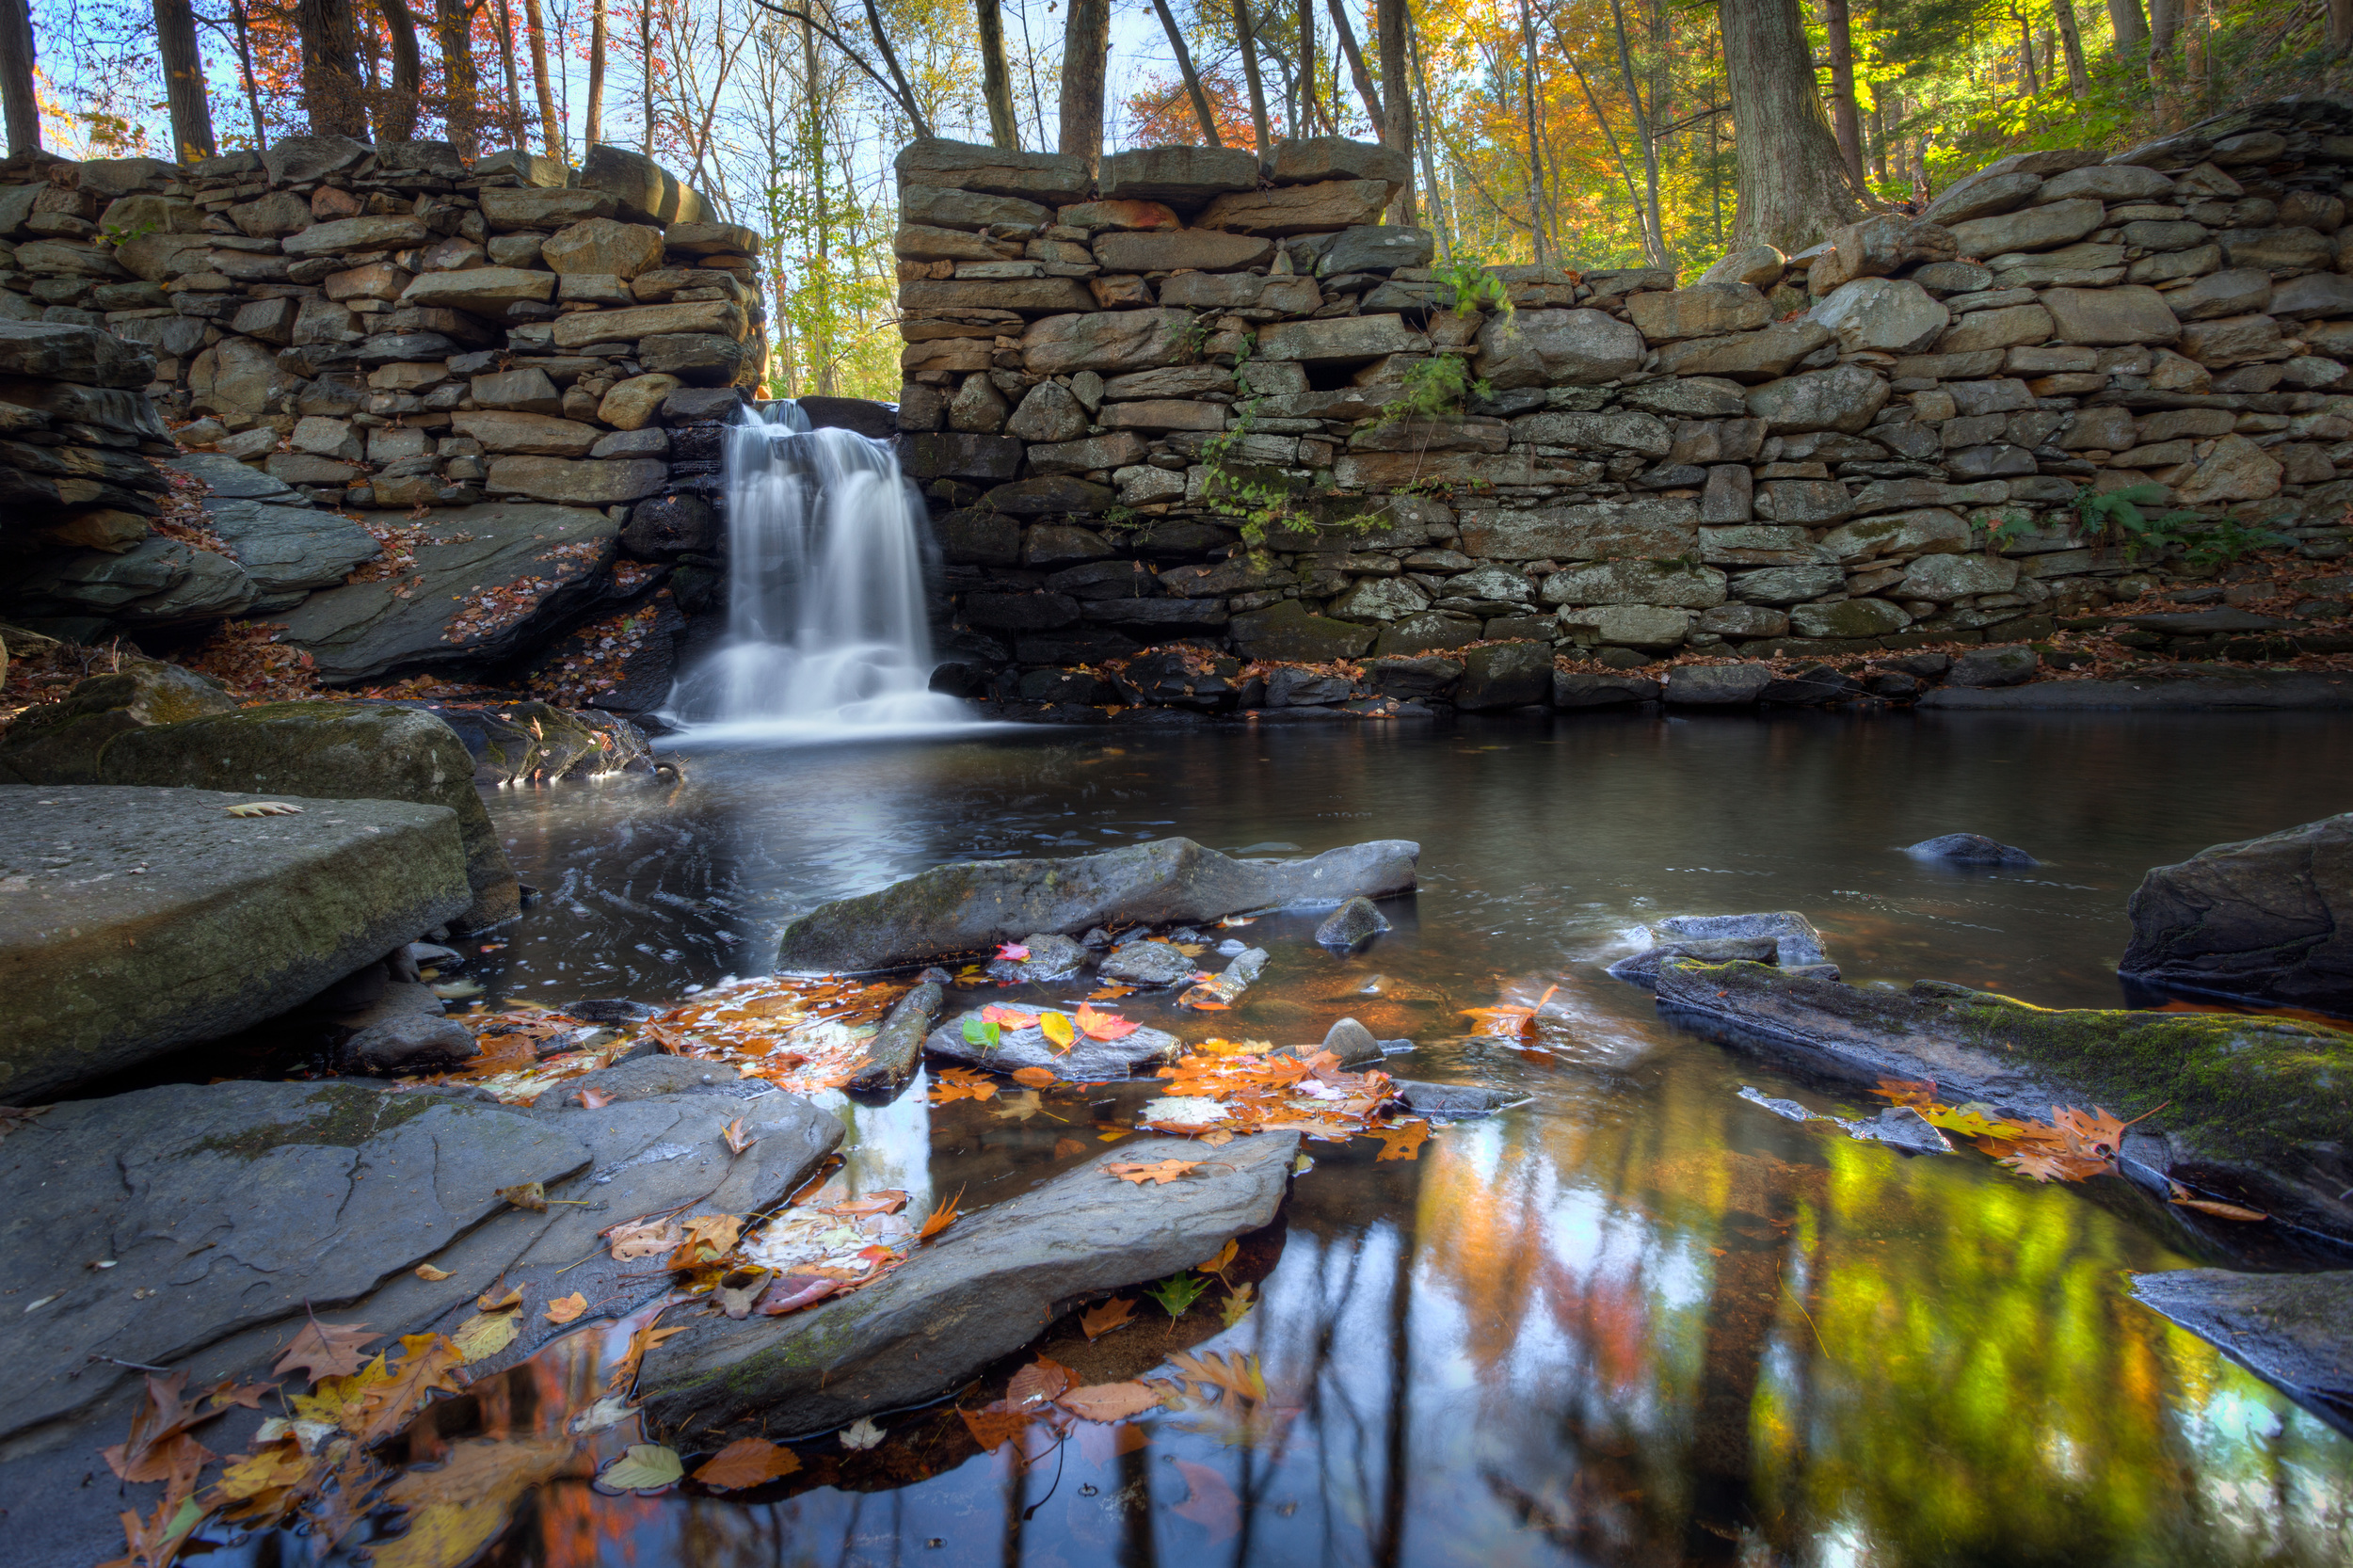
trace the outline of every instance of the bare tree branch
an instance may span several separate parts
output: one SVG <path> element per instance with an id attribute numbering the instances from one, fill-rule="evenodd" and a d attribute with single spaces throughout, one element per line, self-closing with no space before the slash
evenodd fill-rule
<path id="1" fill-rule="evenodd" d="M 911 93 L 906 92 L 903 81 L 896 85 L 877 72 L 865 56 L 836 30 L 801 8 L 776 3 L 773 0 L 753 0 L 753 4 L 776 15 L 802 23 L 828 40 L 860 70 L 908 116 L 920 136 L 928 137 L 934 133 Z M 897 72 L 895 57 L 890 61 L 894 76 Z M 872 18 L 872 10 L 871 2 L 868 8 Z"/>

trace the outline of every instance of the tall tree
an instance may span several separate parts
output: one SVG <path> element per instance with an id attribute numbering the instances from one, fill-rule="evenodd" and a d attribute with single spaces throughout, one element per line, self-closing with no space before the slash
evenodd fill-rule
<path id="1" fill-rule="evenodd" d="M 296 24 L 301 46 L 301 92 L 312 134 L 340 135 L 364 139 L 369 132 L 364 89 L 358 72 L 356 25 L 350 0 L 296 0 Z"/>
<path id="2" fill-rule="evenodd" d="M 1103 142 L 1105 86 L 1110 0 L 1068 0 L 1061 72 L 1059 152 L 1081 158 L 1090 175 L 1098 170 Z"/>
<path id="3" fill-rule="evenodd" d="M 1552 258 L 1547 233 L 1542 128 L 1537 101 L 1538 65 L 1531 0 L 1520 0 L 1519 10 L 1522 54 L 1520 75 L 1528 135 L 1528 191 L 1534 262 L 1539 267 L 1548 264 Z"/>
<path id="4" fill-rule="evenodd" d="M 1253 23 L 1247 0 L 1232 0 L 1233 16 L 1251 104 L 1257 150 L 1261 159 L 1270 156 L 1273 149 Z"/>
<path id="5" fill-rule="evenodd" d="M 603 141 L 601 117 L 608 34 L 607 0 L 592 0 L 589 71 L 584 113 L 584 149 L 592 148 Z"/>
<path id="6" fill-rule="evenodd" d="M 496 0 L 495 19 L 503 71 L 506 116 L 505 134 L 507 145 L 520 149 L 526 146 L 514 38 L 511 0 Z"/>
<path id="7" fill-rule="evenodd" d="M 448 137 L 462 156 L 471 158 L 478 149 L 481 122 L 478 72 L 472 46 L 472 7 L 469 0 L 435 0 L 435 35 L 441 56 L 444 94 L 444 117 Z"/>
<path id="8" fill-rule="evenodd" d="M 1011 94 L 1011 86 L 1003 36 L 1000 0 L 974 0 L 976 23 L 981 46 L 984 96 L 989 119 L 992 144 L 1000 148 L 1019 151 L 1021 144 Z"/>
<path id="9" fill-rule="evenodd" d="M 1154 8 L 1168 40 L 1202 134 L 1209 147 L 1221 147 L 1222 143 L 1212 110 L 1181 30 L 1166 0 L 1153 0 Z"/>
<path id="10" fill-rule="evenodd" d="M 2052 0 L 2052 9 L 2063 48 L 2071 93 L 2079 98 L 2086 96 L 2091 88 L 2077 19 L 2072 0 Z M 2332 0 L 2333 5 L 2346 0 Z"/>
<path id="11" fill-rule="evenodd" d="M 1728 88 L 1735 127 L 1738 195 L 1732 243 L 1736 248 L 1768 243 L 1789 252 L 1806 248 L 1833 231 L 1861 217 L 1862 205 L 1817 93 L 1811 56 L 1796 0 L 1722 0 L 1720 6 Z"/>
<path id="12" fill-rule="evenodd" d="M 216 146 L 190 0 L 155 0 L 153 10 L 156 24 L 159 58 L 164 70 L 174 161 L 189 162 L 213 155 Z"/>
<path id="13" fill-rule="evenodd" d="M 531 56 L 542 133 L 544 155 L 560 162 L 568 162 L 566 137 L 557 117 L 552 91 L 541 0 L 524 0 L 525 29 Z"/>
<path id="14" fill-rule="evenodd" d="M 2105 0 L 2112 25 L 2112 56 L 2118 58 L 2127 57 L 2138 48 L 2145 47 L 2149 35 L 2149 27 L 2140 0 Z"/>
<path id="15" fill-rule="evenodd" d="M 1313 136 L 1324 116 L 1319 94 L 1319 72 L 1313 0 L 1296 0 L 1296 20 L 1299 46 L 1298 88 L 1302 110 L 1298 123 L 1292 127 L 1294 136 Z M 1164 0 L 1156 0 L 1156 4 L 1164 4 Z"/>
<path id="16" fill-rule="evenodd" d="M 422 66 L 416 20 L 406 0 L 379 0 L 392 62 L 389 87 L 376 95 L 375 120 L 378 142 L 413 139 L 421 110 Z"/>
<path id="17" fill-rule="evenodd" d="M 1831 111 L 1834 138 L 1851 178 L 1859 186 L 1864 180 L 1859 113 L 1855 88 L 1849 0 L 1818 0 L 1818 11 L 1824 30 L 1831 80 Z"/>
<path id="18" fill-rule="evenodd" d="M 1381 141 L 1404 156 L 1407 173 L 1389 207 L 1386 220 L 1393 225 L 1417 226 L 1417 206 L 1412 165 L 1416 128 L 1407 40 L 1411 22 L 1406 0 L 1377 0 L 1376 24 L 1385 114 L 1381 123 Z"/>
<path id="19" fill-rule="evenodd" d="M 9 155 L 14 156 L 40 149 L 40 127 L 34 72 L 36 50 L 27 0 L 0 0 L 0 103 L 4 104 Z"/>
<path id="20" fill-rule="evenodd" d="M 1369 118 L 1377 130 L 1385 122 L 1380 97 L 1369 72 L 1342 0 L 1328 0 L 1337 40 Z"/>

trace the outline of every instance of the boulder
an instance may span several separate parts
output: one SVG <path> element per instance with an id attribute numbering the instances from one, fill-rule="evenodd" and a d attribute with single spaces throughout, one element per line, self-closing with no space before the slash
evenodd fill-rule
<path id="1" fill-rule="evenodd" d="M 1982 258 L 2051 249 L 2078 240 L 2100 227 L 2105 213 L 2103 203 L 2096 199 L 2081 198 L 1961 221 L 1943 220 L 1950 230 L 1961 256 Z"/>
<path id="2" fill-rule="evenodd" d="M 282 138 L 260 152 L 260 164 L 273 184 L 282 185 L 307 183 L 350 168 L 376 151 L 367 143 L 346 136 L 298 136 Z"/>
<path id="3" fill-rule="evenodd" d="M 611 589 L 606 572 L 621 525 L 600 512 L 568 506 L 503 502 L 433 511 L 421 520 L 414 570 L 396 579 L 353 584 L 319 591 L 280 617 L 287 628 L 281 640 L 311 654 L 325 682 L 335 685 L 355 684 L 394 672 L 472 659 L 494 664 L 540 640 Z M 584 468 L 664 466 L 652 458 L 586 464 Z M 555 459 L 509 457 L 499 461 L 542 463 Z"/>
<path id="4" fill-rule="evenodd" d="M 1403 152 L 1385 146 L 1336 136 L 1285 138 L 1276 145 L 1272 170 L 1272 181 L 1278 185 L 1320 184 L 1334 181 L 1378 181 L 1397 187 L 1412 178 L 1410 161 Z"/>
<path id="5" fill-rule="evenodd" d="M 113 738 L 131 729 L 236 711 L 237 704 L 217 682 L 177 665 L 130 658 L 121 669 L 81 680 L 60 698 L 25 709 L 8 729 L 0 732 L 0 784 L 99 784 L 98 760 L 103 747 Z"/>
<path id="6" fill-rule="evenodd" d="M 340 585 L 354 569 L 381 555 L 381 546 L 373 535 L 342 516 L 318 509 L 264 504 L 255 501 L 208 500 L 204 507 L 215 530 L 257 587 L 266 593 L 315 590 Z"/>
<path id="7" fill-rule="evenodd" d="M 1198 206 L 1224 193 L 1255 190 L 1260 171 L 1257 153 L 1239 148 L 1209 148 L 1191 146 L 1161 146 L 1113 153 L 1100 160 L 1099 196 L 1106 200 L 1150 200 L 1183 208 Z"/>
<path id="8" fill-rule="evenodd" d="M 1193 317 L 1186 311 L 1156 309 L 1049 316 L 1031 323 L 1022 335 L 1023 366 L 1033 376 L 1045 376 L 1085 371 L 1109 374 L 1144 370 L 1170 363 L 1176 356 Z"/>
<path id="9" fill-rule="evenodd" d="M 1721 377 L 1747 384 L 1787 375 L 1799 360 L 1835 341 L 1830 329 L 1816 320 L 1804 319 L 1777 322 L 1759 330 L 1672 344 L 1659 350 L 1656 368 L 1664 376 Z"/>
<path id="10" fill-rule="evenodd" d="M 1353 896 L 1384 897 L 1413 890 L 1419 846 L 1404 840 L 1380 840 L 1330 851 L 1307 860 L 1285 863 L 1235 860 L 1183 839 L 1167 839 L 1087 856 L 1049 860 L 1003 860 L 940 866 L 876 893 L 834 902 L 788 923 L 780 938 L 776 968 L 791 972 L 875 971 L 943 955 L 983 951 L 1032 932 L 1078 933 L 1115 920 L 1159 924 L 1206 920 L 1251 910 L 1342 902 Z"/>
<path id="11" fill-rule="evenodd" d="M 2169 296 L 2140 284 L 2100 288 L 2052 288 L 2041 293 L 2038 298 L 2052 317 L 2054 336 L 2066 343 L 2089 346 L 2172 343 L 2181 336 L 2181 321 L 2169 306 Z"/>
<path id="12" fill-rule="evenodd" d="M 16 584 L 16 596 L 39 613 L 104 616 L 133 627 L 170 628 L 216 622 L 237 615 L 254 602 L 261 591 L 232 557 L 162 536 L 148 536 L 126 551 L 86 550 L 37 562 Z"/>
<path id="13" fill-rule="evenodd" d="M 1921 980 L 1907 991 L 1885 985 L 1855 986 L 1753 964 L 1663 964 L 1657 985 L 1661 1016 L 1738 1049 L 1766 1051 L 1793 1060 L 1808 1071 L 1868 1084 L 1881 1079 L 1932 1080 L 1946 1103 L 1984 1102 L 1990 1114 L 2043 1120 L 2053 1105 L 2102 1105 L 2121 1118 L 2154 1112 L 2124 1142 L 2128 1166 L 2165 1176 L 2177 1168 L 2204 1192 L 2219 1188 L 2281 1220 L 2340 1238 L 2353 1238 L 2353 1196 L 2345 1194 L 2341 1140 L 2353 1112 L 2353 1034 L 2293 1020 L 2222 1014 L 2047 1009 L 1957 984 Z"/>
<path id="14" fill-rule="evenodd" d="M 93 327 L 47 322 L 0 319 L 0 376 L 72 383 L 82 386 L 131 390 L 142 389 L 154 379 L 155 360 L 151 354 L 115 335 Z"/>
<path id="15" fill-rule="evenodd" d="M 472 1032 L 456 1019 L 415 1012 L 364 1027 L 335 1048 L 337 1069 L 345 1073 L 391 1076 L 434 1071 L 458 1066 L 480 1056 L 480 1048 Z"/>
<path id="16" fill-rule="evenodd" d="M 418 276 L 403 292 L 400 303 L 414 310 L 443 307 L 494 318 L 504 316 L 509 306 L 518 303 L 546 303 L 554 296 L 556 277 L 549 272 L 519 268 L 489 266 L 453 272 L 430 272 Z"/>
<path id="17" fill-rule="evenodd" d="M 1373 646 L 1376 629 L 1314 614 L 1296 600 L 1289 600 L 1269 608 L 1234 616 L 1228 626 L 1228 638 L 1245 657 L 1257 660 L 1320 663 L 1358 657 Z"/>
<path id="18" fill-rule="evenodd" d="M 1658 933 L 1673 940 L 1690 941 L 1769 938 L 1774 944 L 1773 961 L 1784 969 L 1812 968 L 1830 963 L 1819 931 L 1800 912 L 1788 910 L 1716 916 L 1669 916 L 1657 922 Z"/>
<path id="19" fill-rule="evenodd" d="M 474 929 L 511 918 L 520 906 L 517 881 L 473 782 L 474 765 L 458 737 L 437 717 L 398 708 L 321 700 L 271 703 L 126 731 L 107 744 L 98 761 L 103 783 L 212 790 L 232 787 L 341 801 L 395 800 L 448 808 L 456 814 L 472 897 L 458 918 Z"/>
<path id="20" fill-rule="evenodd" d="M 1319 945 L 1351 950 L 1390 928 L 1390 924 L 1369 899 L 1361 896 L 1350 899 L 1317 926 L 1314 938 Z M 1343 1065 L 1349 1058 L 1343 1053 Z"/>
<path id="21" fill-rule="evenodd" d="M 581 191 L 607 195 L 613 200 L 613 212 L 627 222 L 663 226 L 676 222 L 701 226 L 717 221 L 717 216 L 703 197 L 650 158 L 605 144 L 589 146 L 575 183 Z"/>
<path id="22" fill-rule="evenodd" d="M 960 190 L 1054 205 L 1084 200 L 1088 192 L 1089 173 L 1085 161 L 1072 154 L 1022 152 L 934 137 L 912 140 L 896 155 L 895 169 L 899 185 Z M 1110 176 L 1109 160 L 1105 160 L 1105 177 Z"/>
<path id="23" fill-rule="evenodd" d="M 262 796 L 190 789 L 40 785 L 0 787 L 0 860 L 13 868 L 11 897 L 0 903 L 0 982 L 9 998 L 10 1027 L 0 1040 L 0 1094 L 11 1104 L 33 1105 L 192 1043 L 224 1036 L 278 1014 L 466 909 L 471 898 L 456 820 L 446 808 L 386 800 L 290 799 L 299 814 L 239 819 L 226 810 Z"/>
<path id="24" fill-rule="evenodd" d="M 1756 387 L 1747 394 L 1750 413 L 1766 421 L 1769 433 L 1778 435 L 1828 430 L 1855 435 L 1865 429 L 1891 394 L 1887 381 L 1863 364 L 1845 364 L 1789 376 Z"/>
<path id="25" fill-rule="evenodd" d="M 1680 706 L 1747 706 L 1754 704 L 1766 686 L 1776 678 L 1771 665 L 1755 663 L 1700 665 L 1675 665 L 1668 670 L 1660 696 L 1665 703 Z"/>
<path id="26" fill-rule="evenodd" d="M 1677 290 L 1632 295 L 1627 303 L 1629 317 L 1651 344 L 1745 331 L 1766 326 L 1773 318 L 1769 305 L 1756 288 L 1740 280 L 1716 281 L 1705 279 L 1696 285 Z"/>
<path id="27" fill-rule="evenodd" d="M 1499 392 L 1527 387 L 1595 385 L 1618 378 L 1640 367 L 1647 352 L 1641 333 L 1634 326 L 1596 310 L 1543 310 L 1522 312 L 1488 320 L 1478 335 L 1475 373 Z"/>
<path id="28" fill-rule="evenodd" d="M 2214 846 L 2181 863 L 2151 870 L 2127 905 L 2135 935 L 2118 968 L 2134 981 L 2164 989 L 2353 1014 L 2353 813 L 2325 819 L 2259 838 Z"/>
<path id="29" fill-rule="evenodd" d="M 1553 673 L 1552 648 L 1548 642 L 1492 642 L 1465 648 L 1460 658 L 1465 669 L 1455 687 L 1453 701 L 1457 708 L 1465 712 L 1497 711 L 1545 703 L 1549 698 Z"/>
<path id="30" fill-rule="evenodd" d="M 739 1423 L 756 1421 L 772 1439 L 817 1433 L 945 1395 L 984 1366 L 1030 1342 L 1079 1300 L 1168 1276 L 1217 1252 L 1225 1240 L 1271 1223 L 1288 1190 L 1296 1133 L 1239 1137 L 1167 1185 L 1112 1180 L 1104 1165 L 1196 1160 L 1200 1146 L 1183 1139 L 1143 1139 L 1109 1149 L 1043 1186 L 963 1218 L 908 1262 L 874 1285 L 786 1316 L 714 1321 L 654 1348 L 646 1357 L 638 1386 L 651 1428 L 679 1447 L 704 1448 Z"/>
<path id="31" fill-rule="evenodd" d="M 2025 852 L 1981 835 L 1970 833 L 1955 833 L 1935 837 L 1908 846 L 1905 853 L 1920 857 L 1961 864 L 2031 868 L 2041 863 Z"/>
<path id="32" fill-rule="evenodd" d="M 1721 963 L 1737 960 L 1763 963 L 1776 962 L 1777 941 L 1773 936 L 1676 939 L 1659 942 L 1641 952 L 1612 962 L 1606 970 L 1612 978 L 1655 990 L 1660 967 L 1670 959 L 1689 958 L 1707 963 Z"/>
<path id="33" fill-rule="evenodd" d="M 1871 276 L 1849 281 L 1834 289 L 1813 309 L 1810 318 L 1833 333 L 1846 352 L 1875 350 L 1901 355 L 1921 352 L 1936 341 L 1950 323 L 1949 312 L 1916 282 Z"/>
<path id="34" fill-rule="evenodd" d="M 933 1030 L 923 1045 L 928 1053 L 984 1070 L 1008 1074 L 1027 1068 L 1043 1068 L 1065 1081 L 1095 1083 L 1123 1080 L 1144 1069 L 1175 1062 L 1184 1050 L 1183 1043 L 1164 1032 L 1141 1026 L 1116 1041 L 1102 1041 L 1080 1032 L 1067 1048 L 1047 1036 L 1039 1024 L 1021 1029 L 1000 1028 L 996 1044 L 966 1037 L 963 1020 L 978 1017 L 977 1010 L 948 1019 Z"/>
<path id="35" fill-rule="evenodd" d="M 351 216 L 317 224 L 280 242 L 286 255 L 296 259 L 392 250 L 429 244 L 434 237 L 420 219 L 405 215 Z"/>
<path id="36" fill-rule="evenodd" d="M 2171 1321 L 2206 1338 L 2228 1356 L 2285 1391 L 2341 1431 L 2353 1434 L 2353 1270 L 2297 1273 L 2247 1273 L 2216 1269 L 2183 1269 L 2132 1275 L 2134 1296 Z"/>
<path id="37" fill-rule="evenodd" d="M 1388 200 L 1391 185 L 1381 180 L 1337 180 L 1308 185 L 1277 186 L 1271 189 L 1225 193 L 1212 200 L 1196 219 L 1197 227 L 1279 238 L 1376 224 Z"/>

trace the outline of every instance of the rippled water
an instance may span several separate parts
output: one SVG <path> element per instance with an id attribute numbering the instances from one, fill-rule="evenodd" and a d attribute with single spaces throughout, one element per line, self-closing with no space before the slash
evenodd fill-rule
<path id="1" fill-rule="evenodd" d="M 1006 1453 L 911 1455 L 895 1470 L 839 1470 L 813 1446 L 808 1472 L 748 1498 L 602 1499 L 574 1480 L 547 1486 L 491 1560 L 554 1564 L 1250 1563 L 2341 1563 L 2353 1558 L 2353 1443 L 2128 1298 L 2127 1272 L 2219 1260 L 2171 1215 L 2113 1179 L 2040 1188 L 1971 1153 L 1920 1160 L 1782 1120 L 1736 1096 L 1743 1083 L 1850 1113 L 1862 1105 L 1663 1026 L 1644 994 L 1600 974 L 1656 915 L 1796 907 L 1817 921 L 1850 980 L 1961 979 L 2049 1004 L 2115 1005 L 2125 899 L 2146 867 L 2347 808 L 2353 732 L 2320 716 L 1465 720 L 1442 727 L 1014 732 L 941 744 L 691 752 L 687 781 L 504 791 L 492 808 L 521 874 L 547 893 L 478 975 L 498 998 L 673 997 L 684 986 L 764 968 L 789 915 L 949 859 L 1072 853 L 1174 834 L 1229 850 L 1408 837 L 1422 843 L 1422 890 L 1385 908 L 1397 930 L 1348 958 L 1314 948 L 1305 918 L 1272 917 L 1245 933 L 1275 957 L 1236 1013 L 1175 1030 L 1309 1040 L 1344 1012 L 1424 1045 L 1397 1070 L 1528 1093 L 1527 1108 L 1442 1130 L 1410 1164 L 1325 1144 L 1293 1190 L 1257 1311 L 1204 1344 L 1258 1355 L 1286 1419 L 1255 1447 L 1149 1418 L 1150 1445 L 1122 1456 L 1074 1443 L 1021 1472 Z M 1074 1162 L 1067 1128 L 968 1102 L 935 1109 L 914 1092 L 884 1111 L 852 1107 L 856 1184 L 968 1191 L 970 1209 Z M 1916 839 L 1965 829 L 2024 846 L 2047 862 L 2031 872 L 1945 872 L 1897 853 Z M 1562 986 L 1532 1046 L 1462 1040 L 1453 1009 L 1534 996 Z"/>

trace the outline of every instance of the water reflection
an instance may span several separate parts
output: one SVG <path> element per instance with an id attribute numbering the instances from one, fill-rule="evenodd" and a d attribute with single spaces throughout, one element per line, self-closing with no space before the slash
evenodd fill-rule
<path id="1" fill-rule="evenodd" d="M 2201 1261 L 2194 1236 L 2115 1181 L 2039 1188 L 1972 1154 L 1919 1160 L 1777 1118 L 1735 1096 L 1743 1080 L 1849 1114 L 1864 1108 L 1661 1027 L 1645 996 L 1598 976 L 1641 920 L 1677 911 L 1796 906 L 1817 920 L 1850 977 L 1941 975 L 2010 986 L 2042 1002 L 2113 1003 L 2123 899 L 2147 865 L 2337 809 L 2353 739 L 2292 719 L 2014 720 L 1905 724 L 1653 722 L 1085 737 L 711 761 L 676 792 L 507 794 L 495 808 L 529 879 L 571 883 L 513 932 L 498 983 L 515 994 L 589 981 L 650 997 L 754 963 L 789 912 L 950 858 L 1061 851 L 1176 831 L 1223 846 L 1286 839 L 1310 850 L 1377 834 L 1424 842 L 1424 890 L 1368 952 L 1335 958 L 1279 918 L 1252 932 L 1276 961 L 1222 1031 L 1299 1039 L 1349 1011 L 1424 1042 L 1408 1071 L 1500 1083 L 1537 1096 L 1526 1110 L 1442 1131 L 1412 1163 L 1324 1144 L 1296 1188 L 1260 1308 L 1209 1345 L 1258 1355 L 1288 1419 L 1255 1448 L 1153 1416 L 1149 1447 L 1124 1455 L 1075 1441 L 1024 1473 L 1000 1453 L 877 1492 L 819 1486 L 776 1500 L 609 1500 L 558 1480 L 492 1556 L 500 1563 L 892 1564 L 1545 1564 L 2339 1563 L 2353 1559 L 2353 1443 L 2128 1298 L 2125 1272 Z M 920 1098 L 857 1108 L 848 1180 L 989 1200 L 1050 1170 L 1089 1129 Z M 1948 830 L 1984 831 L 2045 857 L 2037 872 L 1953 876 L 1892 851 Z M 1453 1010 L 1565 983 L 1532 1047 L 1453 1039 Z"/>

